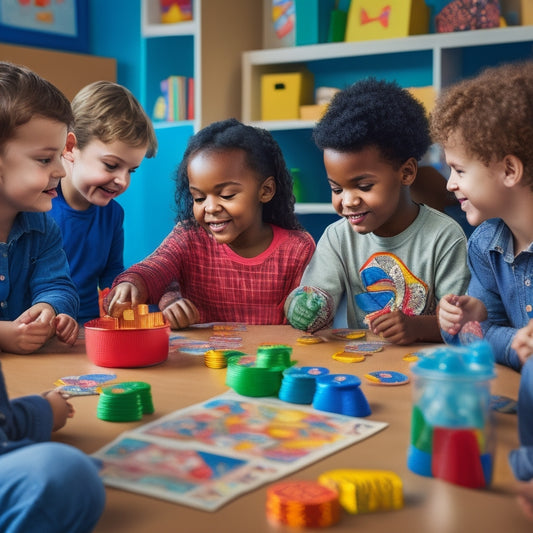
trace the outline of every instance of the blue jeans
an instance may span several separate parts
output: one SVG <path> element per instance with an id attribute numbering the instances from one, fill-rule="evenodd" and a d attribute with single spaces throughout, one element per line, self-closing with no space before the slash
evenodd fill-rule
<path id="1" fill-rule="evenodd" d="M 79 533 L 92 531 L 102 514 L 105 503 L 105 490 L 95 462 L 81 451 L 62 443 L 46 442 L 20 448 L 0 456 L 0 532 L 8 533 Z"/>

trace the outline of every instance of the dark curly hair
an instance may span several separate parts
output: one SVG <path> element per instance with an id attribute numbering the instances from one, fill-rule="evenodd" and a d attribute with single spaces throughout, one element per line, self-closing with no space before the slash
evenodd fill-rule
<path id="1" fill-rule="evenodd" d="M 180 222 L 193 219 L 193 200 L 189 190 L 188 164 L 192 156 L 204 151 L 211 152 L 239 149 L 245 151 L 247 164 L 256 174 L 260 182 L 271 176 L 275 178 L 276 190 L 274 197 L 267 203 L 263 205 L 263 221 L 288 229 L 302 229 L 294 212 L 294 206 L 295 200 L 292 189 L 292 180 L 279 146 L 271 134 L 266 130 L 246 125 L 233 118 L 212 123 L 191 137 L 177 171 L 175 197 L 177 213 L 176 222 Z"/>
<path id="2" fill-rule="evenodd" d="M 519 158 L 524 166 L 525 182 L 533 188 L 533 62 L 527 61 L 487 68 L 478 76 L 462 81 L 447 89 L 438 99 L 430 118 L 431 131 L 434 141 L 444 146 L 449 142 L 451 136 L 458 135 L 464 149 L 487 166 L 494 160 L 500 161 L 507 155 L 511 154 Z"/>
<path id="3" fill-rule="evenodd" d="M 372 77 L 357 82 L 336 94 L 332 100 L 325 114 L 315 127 L 313 133 L 314 140 L 319 149 L 331 149 L 343 152 L 357 152 L 369 146 L 375 146 L 385 159 L 394 165 L 399 166 L 413 156 L 418 162 L 427 151 L 431 143 L 427 117 L 424 106 L 406 90 L 400 87 L 397 83 L 379 80 Z"/>

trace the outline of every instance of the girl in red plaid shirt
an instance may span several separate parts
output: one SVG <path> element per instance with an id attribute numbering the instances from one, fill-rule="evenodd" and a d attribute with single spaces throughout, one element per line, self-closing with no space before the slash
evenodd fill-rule
<path id="1" fill-rule="evenodd" d="M 291 178 L 278 145 L 269 131 L 245 125 L 234 119 L 212 123 L 191 138 L 177 173 L 176 202 L 178 213 L 176 226 L 152 254 L 117 277 L 107 298 L 107 312 L 118 317 L 125 308 L 144 303 L 157 303 L 173 329 L 185 328 L 194 323 L 235 321 L 250 324 L 280 324 L 285 322 L 283 307 L 286 297 L 299 283 L 302 274 L 315 248 L 313 238 L 301 228 L 295 215 Z"/>

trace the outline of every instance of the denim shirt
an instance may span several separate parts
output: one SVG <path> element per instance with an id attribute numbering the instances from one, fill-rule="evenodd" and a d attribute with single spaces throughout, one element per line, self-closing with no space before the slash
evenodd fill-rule
<path id="1" fill-rule="evenodd" d="M 487 308 L 488 319 L 481 324 L 485 338 L 491 345 L 497 362 L 519 371 L 521 366 L 517 353 L 510 346 L 517 330 L 527 325 L 533 312 L 533 242 L 527 250 L 520 252 L 515 258 L 512 232 L 501 219 L 491 219 L 481 224 L 473 233 L 468 242 L 468 262 L 471 273 L 471 278 L 467 293 L 481 300 Z M 455 338 L 442 331 L 443 338 L 447 342 L 454 343 Z"/>
<path id="2" fill-rule="evenodd" d="M 33 305 L 42 302 L 50 304 L 57 314 L 64 313 L 76 319 L 79 307 L 79 300 L 76 289 L 71 279 L 67 259 L 62 247 L 61 233 L 55 221 L 45 213 L 36 212 L 32 213 L 21 212 L 16 217 L 10 232 L 7 243 L 0 243 L 0 320 L 14 320 Z"/>

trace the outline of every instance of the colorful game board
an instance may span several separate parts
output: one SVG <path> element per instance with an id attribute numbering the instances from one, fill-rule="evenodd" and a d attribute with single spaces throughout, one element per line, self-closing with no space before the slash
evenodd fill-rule
<path id="1" fill-rule="evenodd" d="M 236 497 L 260 486 L 278 479 L 378 432 L 386 427 L 386 423 L 313 410 L 309 407 L 286 403 L 274 398 L 253 398 L 241 396 L 231 391 L 206 401 L 172 413 L 156 421 L 124 433 L 93 455 L 103 461 L 102 477 L 106 485 L 179 503 L 212 512 Z"/>

